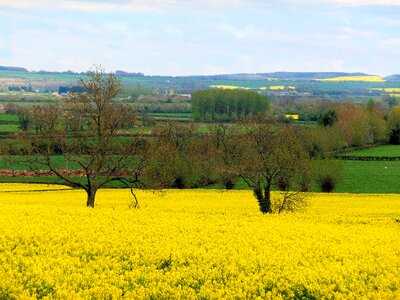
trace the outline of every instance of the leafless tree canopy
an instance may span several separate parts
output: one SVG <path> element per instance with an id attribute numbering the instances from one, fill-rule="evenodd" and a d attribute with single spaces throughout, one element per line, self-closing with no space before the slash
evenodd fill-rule
<path id="1" fill-rule="evenodd" d="M 88 79 L 80 81 L 81 86 L 85 89 L 84 93 L 69 94 L 66 100 L 60 105 L 35 106 L 29 113 L 31 121 L 28 130 L 21 136 L 31 157 L 26 161 L 32 170 L 41 170 L 45 168 L 62 180 L 66 185 L 84 189 L 87 193 L 87 206 L 94 207 L 96 192 L 111 182 L 118 181 L 131 188 L 138 183 L 138 178 L 141 172 L 143 160 L 141 159 L 145 141 L 137 138 L 125 140 L 118 135 L 119 131 L 133 125 L 135 121 L 135 113 L 131 107 L 118 103 L 114 100 L 121 88 L 121 82 L 112 74 L 105 74 L 103 69 L 99 68 L 89 73 Z M 70 176 L 67 170 L 67 166 L 74 166 L 82 171 L 83 179 Z M 64 165 L 60 166 L 60 161 L 53 158 L 55 154 L 62 156 Z"/>

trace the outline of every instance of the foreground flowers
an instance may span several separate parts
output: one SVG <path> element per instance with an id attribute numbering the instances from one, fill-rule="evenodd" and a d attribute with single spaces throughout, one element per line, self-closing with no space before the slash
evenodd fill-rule
<path id="1" fill-rule="evenodd" d="M 51 187 L 30 185 L 26 188 L 18 187 L 19 192 L 11 192 L 17 185 L 0 185 L 0 299 L 19 298 L 124 298 L 241 299 L 298 298 L 344 298 L 348 299 L 375 298 L 395 299 L 400 293 L 400 244 L 399 239 L 400 195 L 374 195 L 318 194 L 312 197 L 309 208 L 302 213 L 265 216 L 260 213 L 251 192 L 245 191 L 224 192 L 199 190 L 195 191 L 168 191 L 163 194 L 140 192 L 141 210 L 129 209 L 130 193 L 125 190 L 106 190 L 99 192 L 97 209 L 84 208 L 85 194 L 76 190 L 63 190 L 53 191 Z M 50 190 L 37 192 L 31 189 Z"/>

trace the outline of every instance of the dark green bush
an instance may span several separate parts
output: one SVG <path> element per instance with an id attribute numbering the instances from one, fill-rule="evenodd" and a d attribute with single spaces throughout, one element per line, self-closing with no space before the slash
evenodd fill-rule
<path id="1" fill-rule="evenodd" d="M 313 167 L 314 180 L 322 192 L 331 192 L 335 189 L 342 178 L 342 168 L 340 160 L 330 160 L 324 159 L 326 160 L 318 160 L 314 162 Z"/>

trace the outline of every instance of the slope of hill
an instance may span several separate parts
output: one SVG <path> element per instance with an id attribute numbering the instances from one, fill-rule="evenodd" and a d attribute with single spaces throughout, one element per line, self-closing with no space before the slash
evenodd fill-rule
<path id="1" fill-rule="evenodd" d="M 400 81 L 400 74 L 395 74 L 393 75 L 391 75 L 384 78 L 388 81 Z"/>
<path id="2" fill-rule="evenodd" d="M 28 70 L 24 68 L 20 67 L 12 67 L 4 66 L 0 66 L 0 70 L 5 71 L 15 71 L 24 72 L 28 72 Z"/>
<path id="3" fill-rule="evenodd" d="M 307 80 L 322 79 L 338 77 L 345 76 L 366 76 L 369 74 L 361 73 L 356 73 L 334 72 L 274 72 L 272 73 L 261 73 L 257 74 L 268 78 L 273 78 L 291 80 Z"/>

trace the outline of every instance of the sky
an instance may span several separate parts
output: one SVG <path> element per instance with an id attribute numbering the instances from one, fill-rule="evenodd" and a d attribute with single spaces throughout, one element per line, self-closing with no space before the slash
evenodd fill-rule
<path id="1" fill-rule="evenodd" d="M 199 75 L 272 72 L 276 71 L 359 72 L 381 75 L 400 74 L 400 0 L 194 0 L 33 0 L 0 0 L 0 65 L 24 67 L 32 71 L 46 70 L 51 71 L 86 71 L 101 64 L 107 71 L 123 70 L 130 72 L 142 72 L 147 75 Z"/>

